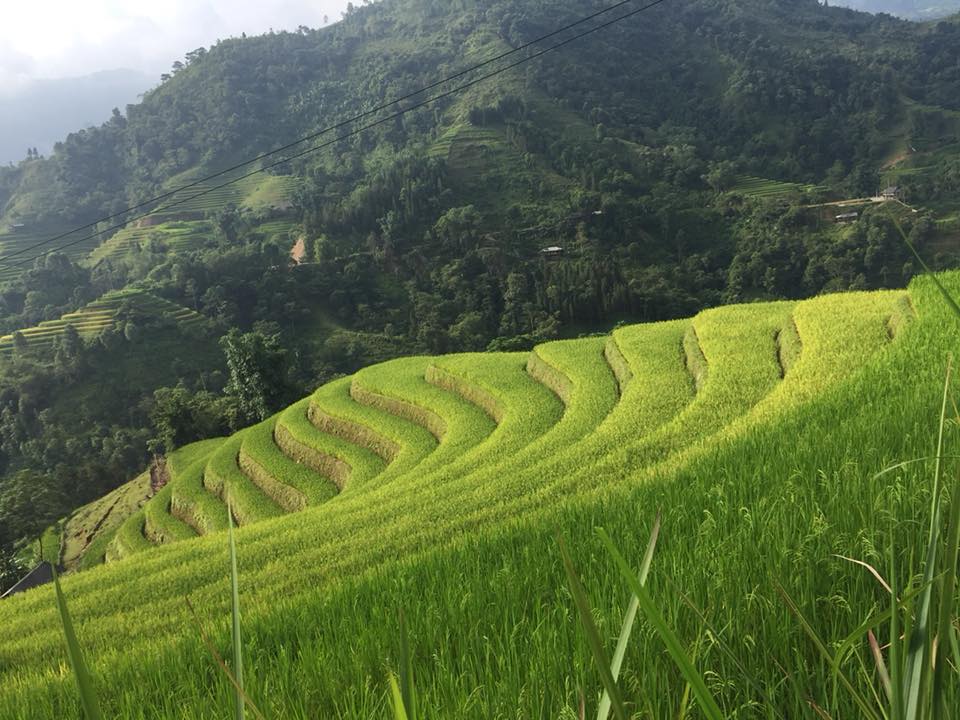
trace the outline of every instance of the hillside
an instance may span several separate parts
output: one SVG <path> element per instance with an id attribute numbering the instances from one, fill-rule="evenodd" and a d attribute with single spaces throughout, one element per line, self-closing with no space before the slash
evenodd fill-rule
<path id="1" fill-rule="evenodd" d="M 85 306 L 76 312 L 67 314 L 56 320 L 42 322 L 36 326 L 19 330 L 9 335 L 0 336 L 0 353 L 10 354 L 17 348 L 24 350 L 31 349 L 50 348 L 57 339 L 62 339 L 69 329 L 75 330 L 78 337 L 95 336 L 107 330 L 123 331 L 126 325 L 145 317 L 154 322 L 165 321 L 182 329 L 187 329 L 203 322 L 203 317 L 193 311 L 142 291 L 128 290 L 108 293 L 96 301 Z"/>
<path id="2" fill-rule="evenodd" d="M 226 506 L 238 524 L 246 647 L 254 695 L 271 717 L 374 717 L 386 714 L 385 672 L 398 664 L 399 611 L 407 617 L 426 717 L 577 717 L 577 703 L 601 686 L 560 567 L 557 534 L 564 536 L 587 586 L 604 639 L 615 636 L 627 595 L 592 531 L 601 524 L 637 559 L 658 509 L 665 516 L 650 587 L 729 715 L 745 716 L 773 696 L 783 717 L 807 716 L 814 697 L 834 719 L 859 716 L 782 602 L 781 585 L 824 632 L 831 649 L 890 600 L 854 557 L 904 580 L 919 572 L 930 472 L 920 463 L 877 477 L 890 463 L 930 456 L 943 368 L 955 329 L 902 236 L 937 270 L 960 266 L 960 16 L 926 24 L 804 0 L 669 0 L 636 15 L 602 14 L 610 26 L 500 73 L 539 48 L 511 51 L 611 3 L 570 0 L 383 0 L 352 7 L 334 26 L 224 40 L 188 53 L 154 89 L 101 125 L 71 133 L 49 154 L 0 168 L 0 589 L 9 587 L 39 554 L 67 564 L 66 590 L 111 717 L 223 717 L 230 691 L 209 661 L 182 600 L 187 594 L 224 654 Z M 0 718 L 77 717 L 48 589 L 0 603 Z M 631 645 L 623 683 L 641 717 L 684 717 L 685 689 L 648 626 Z M 859 649 L 841 660 L 868 698 L 883 694 Z M 432 90 L 443 97 L 406 112 L 422 95 L 385 105 L 466 67 L 507 54 Z M 247 165 L 236 164 L 304 136 L 311 140 Z"/>
<path id="3" fill-rule="evenodd" d="M 783 680 L 775 665 L 747 659 L 755 645 L 792 668 L 800 688 L 845 717 L 845 695 L 830 701 L 824 690 L 828 672 L 777 596 L 773 582 L 782 582 L 833 641 L 851 631 L 874 608 L 878 587 L 868 573 L 835 557 L 896 549 L 897 562 L 906 563 L 924 542 L 914 523 L 929 503 L 926 469 L 909 464 L 881 480 L 875 474 L 893 462 L 928 454 L 937 421 L 938 392 L 956 324 L 930 282 L 917 281 L 906 291 L 829 295 L 810 300 L 722 307 L 682 321 L 622 327 L 611 335 L 542 344 L 529 353 L 496 353 L 408 358 L 372 367 L 326 386 L 262 424 L 170 459 L 171 483 L 120 527 L 106 554 L 116 562 L 65 579 L 64 585 L 111 715 L 138 717 L 133 708 L 150 708 L 151 716 L 216 717 L 229 703 L 228 685 L 215 677 L 181 599 L 188 595 L 223 646 L 226 636 L 226 498 L 237 521 L 249 677 L 257 703 L 281 714 L 333 717 L 382 716 L 386 692 L 381 669 L 396 660 L 396 614 L 403 608 L 413 640 L 420 698 L 441 717 L 493 717 L 515 707 L 525 716 L 555 716 L 576 704 L 575 687 L 598 687 L 582 637 L 573 627 L 556 544 L 557 532 L 565 537 L 606 626 L 617 622 L 625 595 L 591 535 L 600 523 L 629 553 L 639 552 L 656 509 L 663 509 L 666 537 L 650 575 L 657 597 L 686 642 L 697 644 L 701 626 L 672 598 L 678 589 L 705 611 L 768 693 Z M 0 604 L 0 711 L 11 718 L 75 717 L 71 680 L 51 668 L 62 651 L 51 592 L 47 587 Z M 626 685 L 660 717 L 684 690 L 646 635 L 628 652 Z M 705 653 L 697 660 L 707 674 L 726 680 L 741 673 L 725 654 Z M 733 681 L 714 687 L 728 710 L 748 700 L 752 691 Z M 779 710 L 789 716 L 803 711 L 805 699 L 778 695 Z M 960 275 L 946 278 L 952 290 L 960 287 Z"/>
<path id="4" fill-rule="evenodd" d="M 832 191 L 873 193 L 890 134 L 909 133 L 906 100 L 954 109 L 953 46 L 942 31 L 804 2 L 785 6 L 772 0 L 737 0 L 718 13 L 713 3 L 692 3 L 681 9 L 668 5 L 645 17 L 628 20 L 518 71 L 512 71 L 400 119 L 347 139 L 273 170 L 310 180 L 292 202 L 308 236 L 325 235 L 326 252 L 343 255 L 365 245 L 410 277 L 424 232 L 442 241 L 445 215 L 470 206 L 478 211 L 472 234 L 489 239 L 508 234 L 523 257 L 558 239 L 571 241 L 578 229 L 566 220 L 602 207 L 617 208 L 612 217 L 585 229 L 605 249 L 641 229 L 657 238 L 659 247 L 642 247 L 643 264 L 661 263 L 676 243 L 720 269 L 724 252 L 690 231 L 699 220 L 723 226 L 722 214 L 692 216 L 709 189 L 703 177 L 732 163 L 741 173 L 804 184 L 820 184 L 832 170 Z M 192 52 L 168 80 L 102 126 L 69 135 L 53 157 L 9 168 L 0 200 L 8 224 L 73 223 L 89 220 L 325 127 L 345 122 L 359 110 L 437 81 L 436 68 L 460 68 L 530 40 L 581 14 L 578 3 L 567 2 L 549 10 L 538 3 L 504 0 L 488 7 L 469 2 L 446 8 L 417 0 L 389 0 L 354 11 L 330 29 L 224 41 L 209 50 Z M 665 193 L 675 196 L 672 213 L 686 219 L 660 217 Z M 198 211 L 217 212 L 229 198 L 211 199 Z M 623 66 L 639 69 L 634 73 L 609 72 Z M 445 260 L 453 248 L 438 247 Z M 685 57 L 683 68 L 669 61 Z"/>

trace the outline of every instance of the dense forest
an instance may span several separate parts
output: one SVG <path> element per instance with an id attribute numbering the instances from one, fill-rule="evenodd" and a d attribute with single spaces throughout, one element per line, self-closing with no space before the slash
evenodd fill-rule
<path id="1" fill-rule="evenodd" d="M 720 303 L 812 295 L 831 290 L 904 286 L 915 270 L 896 223 L 935 264 L 950 264 L 956 250 L 950 203 L 960 190 L 960 23 L 948 21 L 925 25 L 799 0 L 705 0 L 664 4 L 468 89 L 351 135 L 396 108 L 350 123 L 351 117 L 556 29 L 605 3 L 568 0 L 386 0 L 349 11 L 330 28 L 231 39 L 186 53 L 153 90 L 99 127 L 70 134 L 47 158 L 36 154 L 0 170 L 0 226 L 67 229 L 119 212 L 194 178 L 336 124 L 343 127 L 312 142 L 325 147 L 274 166 L 269 173 L 298 178 L 288 203 L 255 211 L 228 204 L 202 214 L 210 232 L 190 250 L 174 250 L 159 236 L 104 259 L 58 252 L 43 255 L 0 285 L 0 332 L 9 334 L 76 310 L 111 290 L 137 286 L 204 315 L 204 331 L 189 333 L 131 309 L 110 329 L 95 337 L 65 336 L 43 350 L 20 340 L 0 364 L 0 535 L 8 577 L 14 575 L 13 547 L 58 517 L 139 472 L 151 457 L 193 440 L 229 432 L 266 415 L 339 373 L 404 353 L 527 348 L 545 339 L 607 329 L 619 321 L 677 318 Z M 920 169 L 895 178 L 910 208 L 866 207 L 852 225 L 838 225 L 825 202 L 876 195 L 900 151 L 931 160 Z M 743 178 L 763 178 L 777 193 L 749 193 Z M 122 389 L 112 398 L 90 390 L 106 381 Z M 277 235 L 259 229 L 278 218 L 290 227 Z M 296 242 L 303 248 L 297 263 L 288 258 Z"/>

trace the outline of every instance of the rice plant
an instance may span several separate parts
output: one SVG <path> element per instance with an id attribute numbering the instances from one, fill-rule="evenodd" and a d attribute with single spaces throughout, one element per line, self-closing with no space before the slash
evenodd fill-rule
<path id="1" fill-rule="evenodd" d="M 932 509 L 933 484 L 917 462 L 878 477 L 876 472 L 909 458 L 931 455 L 931 404 L 939 406 L 937 358 L 945 357 L 956 325 L 932 280 L 920 278 L 906 292 L 833 295 L 796 303 L 735 306 L 705 312 L 688 321 L 622 328 L 611 337 L 549 343 L 532 352 L 415 359 L 333 382 L 278 416 L 273 430 L 247 431 L 175 472 L 168 510 L 199 536 L 155 546 L 144 537 L 146 515 L 135 516 L 117 532 L 115 562 L 62 579 L 96 667 L 105 706 L 121 717 L 218 717 L 235 700 L 232 686 L 209 686 L 209 652 L 183 639 L 188 594 L 205 626 L 222 616 L 232 583 L 218 572 L 228 525 L 224 497 L 243 521 L 235 536 L 243 549 L 244 662 L 246 691 L 293 717 L 370 717 L 391 712 L 382 651 L 395 635 L 387 619 L 403 606 L 409 636 L 432 653 L 417 656 L 417 710 L 426 717 L 575 716 L 583 687 L 599 688 L 591 647 L 573 619 L 576 611 L 554 540 L 559 531 L 590 603 L 603 648 L 614 648 L 631 605 L 624 577 L 591 528 L 602 525 L 624 557 L 640 557 L 649 540 L 635 513 L 663 507 L 663 531 L 645 588 L 655 608 L 701 675 L 717 705 L 729 713 L 775 700 L 774 718 L 811 713 L 811 701 L 837 718 L 860 715 L 860 705 L 842 687 L 838 671 L 868 700 L 885 690 L 863 630 L 855 653 L 836 651 L 853 632 L 888 609 L 890 596 L 865 569 L 838 557 L 857 558 L 882 571 L 902 602 L 922 603 L 910 558 L 926 556 L 928 539 L 917 540 L 916 521 Z M 26 720 L 70 715 L 71 686 L 55 669 L 62 653 L 54 604 L 40 590 L 0 603 L 0 716 Z M 616 678 L 626 702 L 649 716 L 674 715 L 700 698 L 690 680 L 677 678 L 675 663 L 637 596 L 636 620 Z M 264 490 L 272 486 L 243 464 L 244 448 L 272 480 L 305 493 L 306 481 L 333 481 L 338 493 L 291 513 Z M 691 325 L 707 370 L 696 393 L 682 346 Z M 780 584 L 837 662 L 827 663 L 775 587 Z M 798 342 L 786 372 L 778 338 L 793 323 Z M 871 626 L 892 680 L 889 630 Z M 935 588 L 927 617 L 929 626 L 943 625 Z M 948 701 L 958 697 L 949 675 L 938 680 Z M 275 510 L 257 514 L 259 492 Z M 952 447 L 956 428 L 945 424 L 945 447 Z M 938 280 L 954 290 L 960 279 L 950 274 Z"/>

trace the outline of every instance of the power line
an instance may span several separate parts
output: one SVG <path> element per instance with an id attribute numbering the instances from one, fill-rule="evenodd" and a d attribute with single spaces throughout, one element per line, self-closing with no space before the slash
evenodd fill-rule
<path id="1" fill-rule="evenodd" d="M 654 0 L 645 5 L 581 32 L 571 37 L 495 70 L 332 139 L 194 194 L 163 206 L 127 219 L 122 222 L 46 251 L 16 263 L 6 263 L 9 268 L 19 267 L 56 252 L 64 250 L 125 226 L 130 223 L 156 213 L 182 204 L 327 147 L 467 89 L 587 36 L 663 4 L 667 0 Z M 623 0 L 611 6 L 518 47 L 379 107 L 365 112 L 278 149 L 268 152 L 215 174 L 183 186 L 158 197 L 36 244 L 0 258 L 0 263 L 4 263 L 9 259 L 126 213 L 183 191 L 291 148 L 399 103 L 405 100 L 509 56 L 540 42 L 634 1 Z"/>
<path id="2" fill-rule="evenodd" d="M 214 174 L 202 178 L 117 212 L 16 251 L 0 257 L 0 263 L 4 263 L 9 259 L 32 251 L 38 248 L 121 216 L 133 211 L 171 197 L 179 193 L 240 169 L 258 161 L 286 151 L 304 143 L 363 119 L 371 115 L 394 106 L 409 99 L 503 59 L 559 34 L 628 4 L 634 0 L 621 0 L 621 1 L 513 49 L 499 54 L 455 74 L 345 120 L 270 151 L 266 152 Z M 108 229 L 84 238 L 86 240 L 108 232 L 114 228 Z"/>

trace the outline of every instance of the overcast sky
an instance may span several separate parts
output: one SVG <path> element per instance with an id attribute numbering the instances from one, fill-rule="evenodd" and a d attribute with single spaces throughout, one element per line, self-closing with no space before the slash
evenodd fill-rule
<path id="1" fill-rule="evenodd" d="M 147 72 L 157 76 L 188 51 L 230 36 L 260 34 L 269 30 L 294 29 L 300 25 L 320 27 L 326 14 L 332 22 L 338 19 L 348 0 L 3 0 L 0 4 L 0 92 L 13 89 L 32 79 L 74 77 L 108 69 L 126 68 Z"/>

